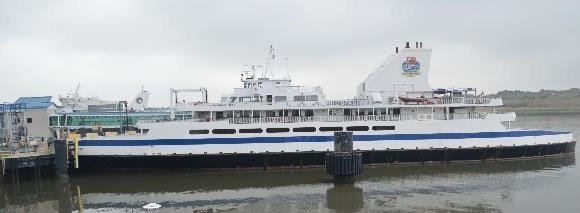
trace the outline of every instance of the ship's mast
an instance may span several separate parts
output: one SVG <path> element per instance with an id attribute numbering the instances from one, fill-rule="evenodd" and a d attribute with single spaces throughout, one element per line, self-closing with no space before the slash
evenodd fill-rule
<path id="1" fill-rule="evenodd" d="M 273 78 L 274 76 L 274 60 L 276 56 L 275 53 L 275 49 L 274 49 L 272 44 L 267 48 L 266 55 L 266 62 L 265 66 L 263 70 L 262 77 L 267 78 Z"/>

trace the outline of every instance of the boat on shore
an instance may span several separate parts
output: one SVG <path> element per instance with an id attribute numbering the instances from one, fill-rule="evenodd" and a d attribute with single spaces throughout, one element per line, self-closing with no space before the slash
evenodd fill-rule
<path id="1" fill-rule="evenodd" d="M 202 102 L 180 102 L 173 95 L 177 90 L 172 90 L 171 107 L 173 121 L 142 122 L 137 125 L 140 134 L 108 137 L 84 138 L 78 142 L 78 159 L 82 169 L 140 168 L 167 169 L 196 168 L 241 168 L 296 167 L 324 165 L 324 155 L 333 149 L 334 131 L 353 131 L 354 149 L 363 154 L 363 163 L 372 164 L 415 162 L 444 162 L 456 160 L 480 160 L 544 156 L 574 152 L 575 142 L 572 133 L 559 131 L 512 129 L 510 124 L 517 118 L 514 112 L 500 113 L 496 108 L 503 105 L 501 98 L 490 98 L 479 95 L 471 88 L 433 89 L 428 83 L 431 49 L 423 47 L 422 42 L 416 42 L 413 49 L 407 42 L 405 47 L 392 54 L 357 87 L 357 96 L 351 99 L 337 100 L 327 100 L 322 88 L 318 86 L 295 86 L 289 78 L 276 78 L 268 73 L 268 61 L 260 77 L 254 68 L 241 74 L 242 87 L 234 89 L 233 94 L 223 95 L 219 103 L 207 103 L 207 90 L 182 90 L 202 92 Z M 175 119 L 174 111 L 191 111 L 191 119 Z"/>

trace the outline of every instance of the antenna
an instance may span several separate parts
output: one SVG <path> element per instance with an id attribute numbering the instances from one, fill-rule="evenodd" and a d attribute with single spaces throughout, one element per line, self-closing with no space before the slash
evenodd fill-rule
<path id="1" fill-rule="evenodd" d="M 272 44 L 270 44 L 270 45 L 267 49 L 266 60 L 266 64 L 264 69 L 263 70 L 262 77 L 267 78 L 269 73 L 272 79 L 274 75 L 274 63 L 273 63 L 276 56 L 275 54 L 275 50 Z"/>
<path id="2" fill-rule="evenodd" d="M 242 78 L 251 79 L 255 77 L 256 68 L 260 68 L 263 67 L 259 65 L 247 64 L 242 66 L 247 67 L 248 70 L 246 70 L 242 71 Z M 251 76 L 249 75 L 251 72 Z"/>

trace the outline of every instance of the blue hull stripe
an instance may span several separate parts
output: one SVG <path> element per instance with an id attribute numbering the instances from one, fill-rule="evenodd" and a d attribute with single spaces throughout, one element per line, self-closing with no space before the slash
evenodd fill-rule
<path id="1" fill-rule="evenodd" d="M 261 143 L 278 143 L 301 142 L 327 142 L 335 140 L 333 136 L 284 136 L 280 137 L 259 137 L 237 138 L 214 138 L 192 139 L 187 138 L 179 139 L 160 139 L 138 140 L 96 140 L 86 139 L 79 141 L 79 146 L 141 146 L 164 145 L 194 145 L 217 144 L 238 144 Z M 569 134 L 569 132 L 543 131 L 512 131 L 508 132 L 487 132 L 465 133 L 443 133 L 421 134 L 395 134 L 373 135 L 353 135 L 353 141 L 368 141 L 391 140 L 418 140 L 441 139 L 458 139 L 481 138 L 505 138 L 552 135 Z"/>

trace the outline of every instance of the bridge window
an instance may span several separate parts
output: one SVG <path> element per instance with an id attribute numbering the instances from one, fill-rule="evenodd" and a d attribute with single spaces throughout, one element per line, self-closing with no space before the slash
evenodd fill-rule
<path id="1" fill-rule="evenodd" d="M 262 133 L 263 131 L 263 129 L 259 128 L 255 128 L 253 129 L 239 129 L 239 133 Z"/>
<path id="2" fill-rule="evenodd" d="M 316 128 L 314 127 L 296 127 L 298 128 L 293 128 L 293 132 L 315 132 L 316 130 Z"/>
<path id="3" fill-rule="evenodd" d="M 291 110 L 291 115 L 294 116 L 299 116 L 299 110 Z"/>
<path id="4" fill-rule="evenodd" d="M 372 129 L 376 131 L 385 130 L 395 130 L 395 126 L 373 126 Z"/>
<path id="5" fill-rule="evenodd" d="M 309 95 L 305 97 L 305 101 L 318 101 L 318 96 L 316 95 Z"/>
<path id="6" fill-rule="evenodd" d="M 189 134 L 193 135 L 198 134 L 209 134 L 209 130 L 205 129 L 203 130 L 191 130 L 190 129 Z"/>
<path id="7" fill-rule="evenodd" d="M 318 129 L 322 132 L 333 131 L 342 131 L 343 129 L 343 127 L 321 127 Z"/>
<path id="8" fill-rule="evenodd" d="M 305 96 L 294 96 L 294 101 L 305 101 Z"/>
<path id="9" fill-rule="evenodd" d="M 266 131 L 268 133 L 279 133 L 288 132 L 291 130 L 288 128 L 267 128 Z"/>
<path id="10" fill-rule="evenodd" d="M 346 128 L 348 132 L 349 131 L 368 131 L 369 129 L 369 127 L 367 126 L 350 126 Z"/>

